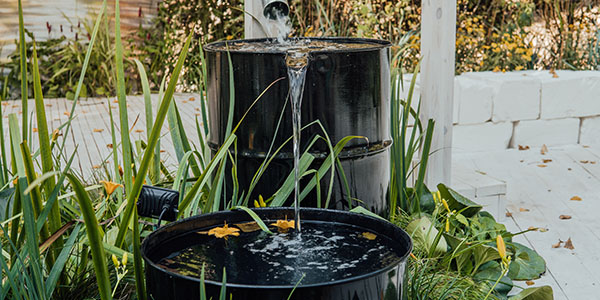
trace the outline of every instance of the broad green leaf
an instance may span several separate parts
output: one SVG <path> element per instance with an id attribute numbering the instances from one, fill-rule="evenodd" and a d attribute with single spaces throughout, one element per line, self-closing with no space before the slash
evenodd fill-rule
<path id="1" fill-rule="evenodd" d="M 491 261 L 482 265 L 475 275 L 473 275 L 473 278 L 478 281 L 482 281 L 488 283 L 489 286 L 493 286 L 493 285 L 498 279 L 502 274 L 502 270 L 500 264 L 496 261 Z M 507 276 L 503 276 L 494 290 L 498 294 L 506 297 L 513 287 L 513 281 Z"/>
<path id="2" fill-rule="evenodd" d="M 518 243 L 511 243 L 510 245 L 514 249 L 515 253 L 509 268 L 508 276 L 514 280 L 531 280 L 540 278 L 542 274 L 544 274 L 546 270 L 546 262 L 539 254 L 526 246 Z"/>
<path id="3" fill-rule="evenodd" d="M 482 206 L 470 200 L 442 183 L 437 186 L 441 194 L 441 197 L 446 200 L 451 210 L 456 210 L 466 217 L 468 218 L 473 216 L 479 212 L 482 208 Z"/>
<path id="4" fill-rule="evenodd" d="M 553 295 L 553 291 L 552 287 L 548 286 L 542 286 L 540 287 L 532 287 L 522 290 L 518 295 L 512 296 L 507 299 L 511 300 L 552 300 L 554 299 Z"/>
<path id="5" fill-rule="evenodd" d="M 434 244 L 437 236 L 439 232 L 432 223 L 429 218 L 424 216 L 420 218 L 416 219 L 409 223 L 406 229 L 407 233 L 412 237 L 415 247 L 415 248 L 422 249 L 425 253 L 429 253 L 433 246 L 435 250 L 432 253 L 436 256 L 446 253 L 447 249 L 447 244 L 446 239 L 442 236 L 436 246 Z"/>

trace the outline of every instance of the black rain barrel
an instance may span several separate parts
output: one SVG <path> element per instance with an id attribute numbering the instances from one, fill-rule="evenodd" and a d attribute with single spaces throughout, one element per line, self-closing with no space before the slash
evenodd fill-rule
<path id="1" fill-rule="evenodd" d="M 291 300 L 370 300 L 374 299 L 395 300 L 405 299 L 404 289 L 406 285 L 406 260 L 412 249 L 412 243 L 408 234 L 398 227 L 381 219 L 359 214 L 337 210 L 302 208 L 301 215 L 303 222 L 324 223 L 347 226 L 351 226 L 359 232 L 366 231 L 377 233 L 377 238 L 386 238 L 394 243 L 393 249 L 397 256 L 395 260 L 387 262 L 384 266 L 372 272 L 332 281 L 327 280 L 305 285 L 300 284 L 295 288 Z M 164 300 L 191 299 L 199 299 L 199 278 L 180 274 L 171 269 L 160 266 L 160 260 L 171 257 L 177 252 L 202 242 L 206 236 L 197 232 L 223 225 L 225 221 L 230 225 L 252 221 L 251 217 L 246 212 L 239 211 L 224 211 L 192 217 L 168 224 L 155 231 L 143 240 L 141 250 L 145 265 L 146 283 L 148 299 Z M 233 300 L 248 300 L 252 299 L 271 300 L 287 299 L 296 284 L 272 284 L 257 285 L 243 284 L 227 281 L 227 299 L 232 295 Z M 268 263 L 259 259 L 259 254 L 228 257 L 228 264 L 248 271 L 257 268 Z M 292 208 L 263 208 L 253 210 L 260 218 L 269 223 L 279 219 L 290 218 L 295 214 Z M 217 299 L 222 285 L 221 280 L 204 280 L 208 298 Z M 213 269 L 207 268 L 206 272 L 223 269 L 221 265 L 215 265 Z M 358 255 L 369 255 L 369 249 L 361 249 Z M 236 268 L 226 269 L 227 274 L 235 274 Z M 233 240 L 239 237 L 231 237 L 229 243 L 234 249 Z M 255 276 L 260 278 L 264 273 L 257 271 Z M 339 255 L 344 256 L 348 249 Z M 234 253 L 242 255 L 239 251 Z"/>
<path id="2" fill-rule="evenodd" d="M 350 191 L 349 196 L 341 172 L 336 169 L 331 208 L 348 209 L 348 196 L 358 199 L 370 210 L 381 214 L 386 212 L 390 173 L 389 156 L 391 141 L 389 132 L 390 82 L 390 42 L 380 40 L 349 38 L 310 38 L 313 40 L 343 44 L 364 44 L 366 47 L 328 50 L 322 49 L 310 52 L 303 97 L 301 116 L 303 126 L 319 119 L 334 145 L 346 136 L 364 136 L 366 139 L 355 139 L 348 143 L 339 156 Z M 284 51 L 261 46 L 252 51 L 242 50 L 235 46 L 240 43 L 263 44 L 272 40 L 256 39 L 210 43 L 205 48 L 208 71 L 207 94 L 209 117 L 209 144 L 214 154 L 224 142 L 229 112 L 230 94 L 230 67 L 225 42 L 229 45 L 235 92 L 235 104 L 233 110 L 233 125 L 237 124 L 257 97 L 264 92 L 263 96 L 249 112 L 236 133 L 238 154 L 238 178 L 241 189 L 246 190 L 268 151 L 275 136 L 275 149 L 292 135 L 291 111 L 288 96 L 289 87 Z M 254 200 L 259 194 L 268 197 L 277 191 L 293 168 L 291 141 L 283 149 L 267 169 L 253 193 Z M 326 142 L 319 141 L 311 148 L 311 152 L 316 158 L 311 167 L 317 168 L 329 154 Z M 302 131 L 301 152 L 316 135 L 324 136 L 320 127 L 314 125 Z M 315 206 L 317 197 L 314 191 L 302 202 L 302 206 Z M 321 190 L 324 196 L 328 188 L 329 173 L 321 181 Z M 279 132 L 276 132 L 277 124 L 285 104 L 285 109 Z M 269 85 L 279 78 L 286 78 L 265 91 Z"/>

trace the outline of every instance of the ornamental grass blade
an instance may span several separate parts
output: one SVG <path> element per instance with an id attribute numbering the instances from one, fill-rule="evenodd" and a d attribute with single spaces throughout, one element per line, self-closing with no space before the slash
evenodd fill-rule
<path id="1" fill-rule="evenodd" d="M 147 149 L 155 149 L 170 103 L 172 100 L 176 85 L 188 51 L 191 39 L 191 34 L 187 39 L 173 72 L 163 99 L 157 112 L 156 119 L 148 143 Z M 133 186 L 127 194 L 127 203 L 121 225 L 120 225 L 115 244 L 118 248 L 122 246 L 132 214 L 144 180 L 147 174 L 150 163 L 154 153 L 153 151 L 144 151 L 143 157 Z M 126 170 L 131 168 L 124 168 Z"/>
<path id="2" fill-rule="evenodd" d="M 23 110 L 22 119 L 22 137 L 27 137 L 28 129 L 28 95 L 27 72 L 27 63 L 26 48 L 25 31 L 23 18 L 22 1 L 18 0 L 18 7 L 19 29 L 19 50 L 20 62 L 21 84 L 21 90 L 22 112 Z"/>
<path id="3" fill-rule="evenodd" d="M 269 228 L 268 227 L 256 213 L 247 207 L 243 206 L 236 206 L 231 208 L 231 210 L 234 210 L 239 209 L 245 211 L 258 225 L 263 231 L 269 234 L 273 234 L 273 232 L 269 230 Z"/>
<path id="4" fill-rule="evenodd" d="M 62 272 L 67 261 L 78 237 L 81 227 L 78 223 L 74 228 L 65 244 L 57 258 L 55 263 L 50 272 L 46 281 L 46 292 L 47 298 L 51 298 L 56 286 L 59 277 Z"/>
<path id="5" fill-rule="evenodd" d="M 107 300 L 112 299 L 111 290 L 112 292 L 108 269 L 106 262 L 106 256 L 104 251 L 100 229 L 100 227 L 96 218 L 92 204 L 88 194 L 79 180 L 73 174 L 66 174 L 76 195 L 75 199 L 76 199 L 80 207 L 83 216 L 92 257 L 98 289 L 102 300 Z"/>
<path id="6" fill-rule="evenodd" d="M 145 69 L 142 63 L 136 58 L 134 60 L 137 66 L 140 77 L 144 97 L 144 101 L 146 118 L 146 131 L 147 135 L 146 139 L 149 140 L 152 129 L 152 125 L 154 122 L 152 108 L 151 92 L 149 87 L 149 83 Z M 158 183 L 160 179 L 160 138 L 156 144 L 154 156 L 152 157 L 152 161 L 149 173 L 150 180 L 154 184 Z"/>
<path id="7" fill-rule="evenodd" d="M 52 174 L 54 169 L 54 161 L 53 161 L 46 115 L 41 83 L 36 46 L 35 41 L 33 44 L 33 59 L 32 63 L 35 107 L 35 111 L 37 120 L 38 136 L 39 140 L 42 169 L 42 173 L 47 174 Z M 51 210 L 48 219 L 49 228 L 50 232 L 55 232 L 62 226 L 59 205 L 52 203 Z M 44 188 L 46 199 L 49 199 L 55 187 L 55 177 L 52 175 L 46 179 Z M 63 239 L 59 236 L 53 247 L 54 255 L 58 255 L 58 253 L 63 246 Z"/>

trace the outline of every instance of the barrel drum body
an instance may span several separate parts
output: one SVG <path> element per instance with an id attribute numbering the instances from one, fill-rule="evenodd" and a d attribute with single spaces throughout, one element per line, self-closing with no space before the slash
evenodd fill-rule
<path id="1" fill-rule="evenodd" d="M 301 108 L 302 126 L 308 126 L 301 131 L 301 152 L 311 144 L 309 151 L 315 158 L 312 164 L 317 169 L 327 158 L 331 150 L 324 140 L 328 138 L 333 146 L 347 136 L 360 136 L 349 141 L 339 155 L 341 164 L 337 165 L 333 183 L 331 208 L 348 208 L 348 198 L 359 199 L 364 207 L 378 213 L 384 213 L 387 209 L 387 198 L 390 174 L 389 164 L 390 130 L 390 43 L 377 40 L 341 38 L 323 38 L 318 40 L 339 43 L 365 43 L 369 46 L 354 49 L 318 50 L 310 52 Z M 268 197 L 277 191 L 293 169 L 292 143 L 292 115 L 288 96 L 289 88 L 284 52 L 265 48 L 252 51 L 244 51 L 234 48 L 227 51 L 223 41 L 205 46 L 208 71 L 207 86 L 207 95 L 209 118 L 209 144 L 214 154 L 226 139 L 229 115 L 233 117 L 232 129 L 241 120 L 241 124 L 235 133 L 237 138 L 237 170 L 240 187 L 246 190 L 268 152 L 272 153 L 290 138 L 265 171 L 253 192 L 253 196 L 262 195 Z M 324 177 L 321 182 L 322 197 L 326 195 L 330 182 L 330 174 L 318 174 Z M 303 200 L 302 205 L 317 205 L 316 190 Z M 263 39 L 235 41 L 229 43 L 265 43 Z M 234 105 L 230 112 L 232 101 Z"/>

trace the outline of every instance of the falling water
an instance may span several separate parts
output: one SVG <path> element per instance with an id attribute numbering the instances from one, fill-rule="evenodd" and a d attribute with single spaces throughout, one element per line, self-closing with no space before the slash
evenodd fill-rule
<path id="1" fill-rule="evenodd" d="M 266 30 L 269 34 L 269 36 L 277 37 L 277 42 L 281 44 L 289 44 L 288 38 L 291 31 L 291 23 L 288 15 L 279 9 L 274 7 L 271 12 L 274 17 L 273 19 L 269 18 Z"/>
<path id="2" fill-rule="evenodd" d="M 299 49 L 289 49 L 286 54 L 286 61 L 290 90 L 290 98 L 292 110 L 293 130 L 293 145 L 294 167 L 295 178 L 294 199 L 295 216 L 294 217 L 296 231 L 301 232 L 299 205 L 299 170 L 300 148 L 301 111 L 301 105 L 304 87 L 306 70 L 308 63 L 308 51 Z"/>

